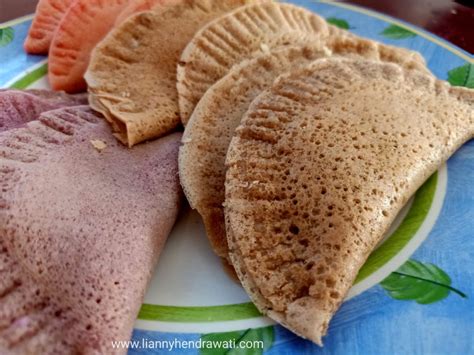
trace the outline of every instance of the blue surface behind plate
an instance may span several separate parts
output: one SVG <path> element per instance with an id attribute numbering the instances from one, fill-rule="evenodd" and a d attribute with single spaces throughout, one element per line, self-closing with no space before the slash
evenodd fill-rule
<path id="1" fill-rule="evenodd" d="M 25 55 L 23 48 L 23 39 L 26 38 L 31 21 L 26 21 L 12 26 L 14 30 L 13 39 L 12 43 L 6 46 L 0 46 L 0 86 L 4 86 L 9 81 L 27 69 L 45 59 L 47 57 L 36 55 Z"/>
<path id="2" fill-rule="evenodd" d="M 447 273 L 452 279 L 452 285 L 466 293 L 469 298 L 462 298 L 453 293 L 441 301 L 423 306 L 413 301 L 399 301 L 392 298 L 378 285 L 343 304 L 331 323 L 328 335 L 324 339 L 324 347 L 320 348 L 307 341 L 301 339 L 279 326 L 275 326 L 275 338 L 268 354 L 410 354 L 474 354 L 474 270 L 474 141 L 469 141 L 448 161 L 448 184 L 446 196 L 440 215 L 428 238 L 413 255 L 414 259 L 435 264 Z M 381 19 L 334 5 L 297 0 L 292 2 L 306 7 L 326 18 L 344 19 L 350 26 L 350 32 L 386 43 L 404 47 L 418 51 L 428 59 L 428 65 L 435 75 L 442 79 L 447 79 L 448 71 L 465 64 L 466 60 L 437 44 L 419 35 L 403 39 L 388 39 L 380 33 L 391 24 Z M 0 49 L 0 85 L 4 85 L 21 72 L 45 58 L 40 56 L 25 56 L 22 47 L 22 42 L 31 21 L 13 25 L 16 34 L 11 44 Z M 177 339 L 198 340 L 201 334 L 164 333 L 134 330 L 133 340 L 172 340 Z M 143 350 L 130 350 L 128 354 L 169 353 L 168 350 Z M 179 353 L 198 353 L 198 350 L 180 350 Z M 457 49 L 468 58 L 473 59 L 469 54 Z"/>

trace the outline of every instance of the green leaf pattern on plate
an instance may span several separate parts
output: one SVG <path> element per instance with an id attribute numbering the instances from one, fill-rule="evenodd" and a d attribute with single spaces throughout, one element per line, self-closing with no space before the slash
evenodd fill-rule
<path id="1" fill-rule="evenodd" d="M 221 333 L 211 333 L 202 335 L 201 339 L 204 345 L 199 352 L 203 355 L 256 355 L 260 355 L 271 347 L 274 341 L 274 329 L 272 325 L 268 327 L 253 329 L 249 329 L 242 331 L 236 331 Z M 253 344 L 255 346 L 248 346 Z"/>
<path id="2" fill-rule="evenodd" d="M 342 29 L 348 30 L 350 27 L 349 23 L 346 20 L 338 18 L 332 17 L 331 18 L 327 18 L 326 20 L 328 23 L 333 25 Z"/>
<path id="3" fill-rule="evenodd" d="M 392 24 L 384 29 L 380 34 L 384 36 L 391 39 L 404 39 L 412 37 L 415 37 L 416 35 L 415 33 L 407 29 L 394 24 Z"/>
<path id="4" fill-rule="evenodd" d="M 448 80 L 451 85 L 456 86 L 461 86 L 469 88 L 474 88 L 474 64 L 467 63 L 464 65 L 460 66 L 453 69 L 448 72 Z"/>
<path id="5" fill-rule="evenodd" d="M 14 29 L 10 27 L 6 27 L 4 28 L 0 28 L 0 47 L 4 47 L 6 46 L 13 41 L 14 35 Z"/>
<path id="6" fill-rule="evenodd" d="M 430 263 L 422 263 L 416 260 L 410 259 L 396 271 L 391 273 L 387 278 L 383 280 L 380 284 L 388 293 L 393 298 L 399 300 L 413 300 L 420 304 L 428 304 L 440 301 L 448 296 L 451 290 L 464 298 L 468 296 L 451 286 L 451 279 L 445 272 L 438 267 Z"/>

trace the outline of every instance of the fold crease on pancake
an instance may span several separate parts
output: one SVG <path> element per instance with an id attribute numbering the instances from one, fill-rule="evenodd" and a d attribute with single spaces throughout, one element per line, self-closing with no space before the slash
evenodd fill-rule
<path id="1" fill-rule="evenodd" d="M 231 13 L 213 21 L 199 31 L 185 48 L 178 63 L 177 76 L 177 86 L 179 97 L 179 109 L 182 122 L 186 125 L 196 105 L 206 90 L 226 74 L 232 66 L 244 60 L 278 47 L 296 45 L 299 36 L 310 35 L 316 36 L 320 40 L 324 40 L 337 33 L 345 32 L 329 24 L 321 17 L 303 8 L 284 3 L 268 2 L 268 3 L 248 5 L 235 10 Z"/>
<path id="2" fill-rule="evenodd" d="M 307 45 L 293 46 L 275 50 L 252 59 L 245 60 L 231 69 L 229 73 L 208 89 L 197 105 L 185 130 L 179 156 L 180 181 L 191 207 L 197 210 L 203 218 L 206 231 L 214 251 L 223 258 L 229 258 L 225 231 L 224 208 L 225 158 L 232 136 L 242 117 L 255 97 L 270 87 L 277 76 L 292 69 L 306 65 L 318 58 L 333 56 L 356 57 L 396 63 L 408 69 L 427 71 L 422 58 L 418 53 L 395 47 L 388 46 L 354 36 L 341 34 L 333 36 L 328 40 L 308 39 Z"/>
<path id="3" fill-rule="evenodd" d="M 115 24 L 117 26 L 119 25 L 128 18 L 134 14 L 154 9 L 154 8 L 159 6 L 168 5 L 180 2 L 184 0 L 134 0 L 123 10 L 117 18 Z"/>
<path id="4" fill-rule="evenodd" d="M 242 5 L 257 2 L 253 0 L 224 0 L 220 1 L 204 0 L 187 0 L 174 4 L 162 5 L 151 11 L 141 13 L 131 17 L 116 28 L 95 48 L 85 77 L 89 87 L 90 103 L 93 108 L 104 115 L 111 124 L 117 138 L 123 143 L 132 146 L 143 141 L 162 136 L 177 126 L 180 122 L 176 84 L 176 68 L 182 51 L 198 29 L 210 21 Z"/>
<path id="5" fill-rule="evenodd" d="M 474 136 L 474 90 L 457 88 L 423 73 L 373 61 L 332 58 L 318 60 L 306 67 L 281 76 L 273 85 L 254 100 L 237 129 L 227 155 L 225 214 L 230 257 L 244 287 L 260 310 L 296 333 L 320 345 L 331 319 L 352 285 L 358 271 L 406 202 L 421 185 L 459 147 Z"/>
<path id="6" fill-rule="evenodd" d="M 127 349 L 113 349 L 111 341 L 129 339 L 148 283 L 160 252 L 177 216 L 181 196 L 177 173 L 177 154 L 181 134 L 176 133 L 130 150 L 119 143 L 111 134 L 109 126 L 86 105 L 45 112 L 39 118 L 23 127 L 0 133 L 0 282 L 0 354 L 67 354 L 86 353 L 123 354 Z M 107 146 L 99 152 L 93 147 L 92 140 L 101 140 Z"/>
<path id="7" fill-rule="evenodd" d="M 40 114 L 47 111 L 63 107 L 72 106 L 87 104 L 87 94 L 70 95 L 62 92 L 57 92 L 46 90 L 39 90 L 35 89 L 31 90 L 1 89 L 0 92 L 0 132 L 13 128 L 19 127 L 32 120 L 37 119 Z"/>

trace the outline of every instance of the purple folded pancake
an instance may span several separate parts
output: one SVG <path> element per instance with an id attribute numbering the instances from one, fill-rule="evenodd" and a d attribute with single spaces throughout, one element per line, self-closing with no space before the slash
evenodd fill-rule
<path id="1" fill-rule="evenodd" d="M 176 133 L 130 150 L 117 142 L 110 132 L 106 122 L 92 113 L 86 105 L 44 112 L 37 121 L 27 123 L 25 127 L 0 133 L 0 354 L 123 354 L 127 349 L 112 349 L 113 340 L 128 340 L 148 283 L 160 252 L 177 216 L 181 195 L 177 171 L 177 154 L 181 134 Z M 100 141 L 103 149 L 97 150 L 91 142 Z"/>
<path id="2" fill-rule="evenodd" d="M 13 128 L 17 128 L 27 122 L 37 119 L 40 114 L 47 111 L 63 107 L 81 105 L 87 104 L 87 94 L 70 95 L 65 93 L 46 90 L 28 90 L 24 91 L 12 89 L 0 89 L 0 132 Z"/>

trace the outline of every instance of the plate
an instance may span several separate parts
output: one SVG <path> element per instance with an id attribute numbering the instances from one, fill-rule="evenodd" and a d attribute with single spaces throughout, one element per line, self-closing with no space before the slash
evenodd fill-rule
<path id="1" fill-rule="evenodd" d="M 226 274 L 218 258 L 212 253 L 199 215 L 188 208 L 183 210 L 163 251 L 159 263 L 137 319 L 131 342 L 111 344 L 115 347 L 129 347 L 129 355 L 175 351 L 186 354 L 221 354 L 228 353 L 251 354 L 336 353 L 340 354 L 431 353 L 467 354 L 474 352 L 474 304 L 469 296 L 474 295 L 474 273 L 472 269 L 474 248 L 474 140 L 465 145 L 419 189 L 399 215 L 390 230 L 361 270 L 343 305 L 332 321 L 322 349 L 298 337 L 260 314 L 241 287 Z M 335 25 L 359 35 L 421 52 L 434 75 L 455 85 L 474 87 L 474 67 L 472 55 L 424 31 L 407 24 L 367 10 L 338 3 L 302 1 L 289 1 L 316 12 Z M 21 48 L 33 16 L 26 16 L 0 26 L 0 86 L 18 88 L 46 88 L 47 59 L 42 56 L 27 56 Z"/>

